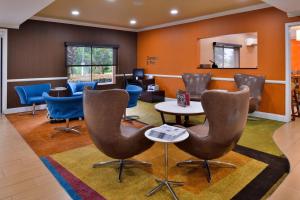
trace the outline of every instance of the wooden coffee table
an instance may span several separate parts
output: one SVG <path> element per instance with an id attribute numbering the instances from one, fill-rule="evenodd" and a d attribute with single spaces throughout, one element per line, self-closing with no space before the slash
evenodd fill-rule
<path id="1" fill-rule="evenodd" d="M 188 117 L 191 116 L 196 115 L 200 115 L 204 114 L 204 110 L 203 110 L 201 102 L 197 102 L 193 101 L 190 102 L 190 106 L 182 107 L 177 105 L 177 101 L 165 101 L 167 102 L 162 102 L 155 105 L 155 109 L 161 114 L 162 121 L 164 124 L 166 123 L 164 115 L 165 114 L 175 115 L 176 120 L 176 124 L 180 125 L 184 125 L 187 126 L 188 124 Z M 185 120 L 184 124 L 182 124 L 181 116 L 185 116 Z"/>

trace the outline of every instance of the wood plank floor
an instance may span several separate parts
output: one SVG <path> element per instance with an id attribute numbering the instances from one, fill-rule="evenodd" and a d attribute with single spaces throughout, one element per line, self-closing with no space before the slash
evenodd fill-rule
<path id="1" fill-rule="evenodd" d="M 283 182 L 277 189 L 268 199 L 275 200 L 300 200 L 300 119 L 296 119 L 296 121 L 292 122 L 286 124 L 280 128 L 274 133 L 273 138 L 276 143 L 288 159 L 290 164 L 290 172 L 286 179 Z"/>
<path id="2" fill-rule="evenodd" d="M 66 200 L 71 199 L 61 186 L 60 186 L 56 180 L 43 164 L 35 153 L 31 149 L 24 140 L 6 118 L 6 117 L 0 115 L 0 200 L 31 200 L 35 199 L 52 200 Z"/>

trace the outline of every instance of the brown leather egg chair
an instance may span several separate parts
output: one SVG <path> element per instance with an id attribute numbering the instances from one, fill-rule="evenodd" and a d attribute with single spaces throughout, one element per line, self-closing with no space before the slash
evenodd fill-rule
<path id="1" fill-rule="evenodd" d="M 206 91 L 211 80 L 211 73 L 203 74 L 194 74 L 186 73 L 182 75 L 182 78 L 187 92 L 188 91 L 190 94 L 190 100 L 195 101 L 201 101 L 201 97 L 203 92 Z"/>
<path id="2" fill-rule="evenodd" d="M 242 85 L 246 85 L 249 87 L 250 93 L 249 104 L 249 108 L 248 113 L 252 113 L 258 110 L 262 97 L 265 81 L 265 77 L 263 76 L 258 76 L 243 74 L 236 74 L 235 76 L 234 74 L 234 79 L 237 86 L 239 89 Z"/>
<path id="3" fill-rule="evenodd" d="M 109 166 L 118 167 L 119 171 L 119 181 L 121 182 L 122 173 L 124 166 L 151 166 L 151 164 L 145 162 L 134 160 L 129 160 L 129 158 L 141 153 L 150 148 L 153 144 L 153 142 L 149 140 L 144 136 L 144 132 L 153 126 L 146 126 L 140 129 L 122 125 L 121 120 L 128 103 L 129 97 L 128 93 L 124 90 L 119 89 L 109 90 L 91 90 L 85 89 L 83 99 L 85 121 L 91 138 L 98 149 L 106 155 L 116 160 L 100 162 L 93 165 L 94 168 L 97 167 Z"/>
<path id="4" fill-rule="evenodd" d="M 187 166 L 200 166 L 206 168 L 208 175 L 208 182 L 211 181 L 210 165 L 226 167 L 236 167 L 232 164 L 213 160 L 221 157 L 234 148 L 242 134 L 246 124 L 249 104 L 249 89 L 247 86 L 243 86 L 241 91 L 233 92 L 224 92 L 211 90 L 209 91 L 205 91 L 202 96 L 202 105 L 206 115 L 206 122 L 202 125 L 198 125 L 188 128 L 187 130 L 190 134 L 188 139 L 180 143 L 175 144 L 178 148 L 202 160 L 189 160 L 177 163 L 178 167 Z"/>

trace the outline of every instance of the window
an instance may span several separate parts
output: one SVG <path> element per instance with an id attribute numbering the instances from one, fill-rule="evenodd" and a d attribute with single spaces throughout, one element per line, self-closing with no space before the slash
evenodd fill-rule
<path id="1" fill-rule="evenodd" d="M 80 44 L 70 43 L 66 43 L 66 65 L 68 69 L 68 77 L 69 81 L 96 81 L 101 84 L 111 84 L 115 83 L 115 73 L 117 66 L 118 46 L 102 45 Z"/>
<path id="2" fill-rule="evenodd" d="M 236 44 L 232 44 L 220 43 L 214 42 L 213 44 L 214 56 L 214 60 L 215 62 L 218 66 L 218 68 L 240 68 L 240 48 L 243 46 Z"/>

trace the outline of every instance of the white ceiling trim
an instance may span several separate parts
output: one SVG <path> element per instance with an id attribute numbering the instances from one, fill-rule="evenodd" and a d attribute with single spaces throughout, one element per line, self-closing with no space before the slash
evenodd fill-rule
<path id="1" fill-rule="evenodd" d="M 204 20 L 220 17 L 229 15 L 242 13 L 271 7 L 273 7 L 265 3 L 261 3 L 263 4 L 259 4 L 242 8 L 225 11 L 203 16 L 196 17 L 183 20 L 180 20 L 168 23 L 153 26 L 149 26 L 144 28 L 138 29 L 121 27 L 117 26 L 104 25 L 100 24 L 83 22 L 76 21 L 51 18 L 35 16 L 31 17 L 30 19 L 39 21 L 43 21 L 59 23 L 76 25 L 83 26 L 111 29 L 118 30 L 136 32 L 141 32 L 149 30 L 157 29 L 183 24 L 199 21 Z"/>
<path id="2" fill-rule="evenodd" d="M 92 27 L 101 28 L 117 30 L 128 31 L 133 32 L 137 32 L 137 29 L 126 28 L 124 27 L 115 26 L 105 25 L 93 23 L 82 22 L 70 20 L 59 19 L 43 17 L 35 16 L 34 16 L 29 19 L 33 20 L 42 21 L 51 22 L 67 24 L 83 26 Z"/>
<path id="3" fill-rule="evenodd" d="M 156 29 L 168 27 L 177 25 L 189 23 L 199 21 L 215 18 L 229 15 L 242 13 L 257 10 L 271 7 L 273 7 L 265 3 L 260 3 L 262 4 L 259 4 L 242 8 L 229 10 L 228 11 L 220 12 L 203 16 L 182 20 L 180 20 L 172 22 L 159 25 L 151 26 L 140 29 L 138 29 L 138 32 L 146 31 Z"/>
<path id="4" fill-rule="evenodd" d="M 13 29 L 19 29 L 19 25 L 11 24 L 4 24 L 0 23 L 0 28 L 3 28 L 8 29 L 6 28 Z"/>

